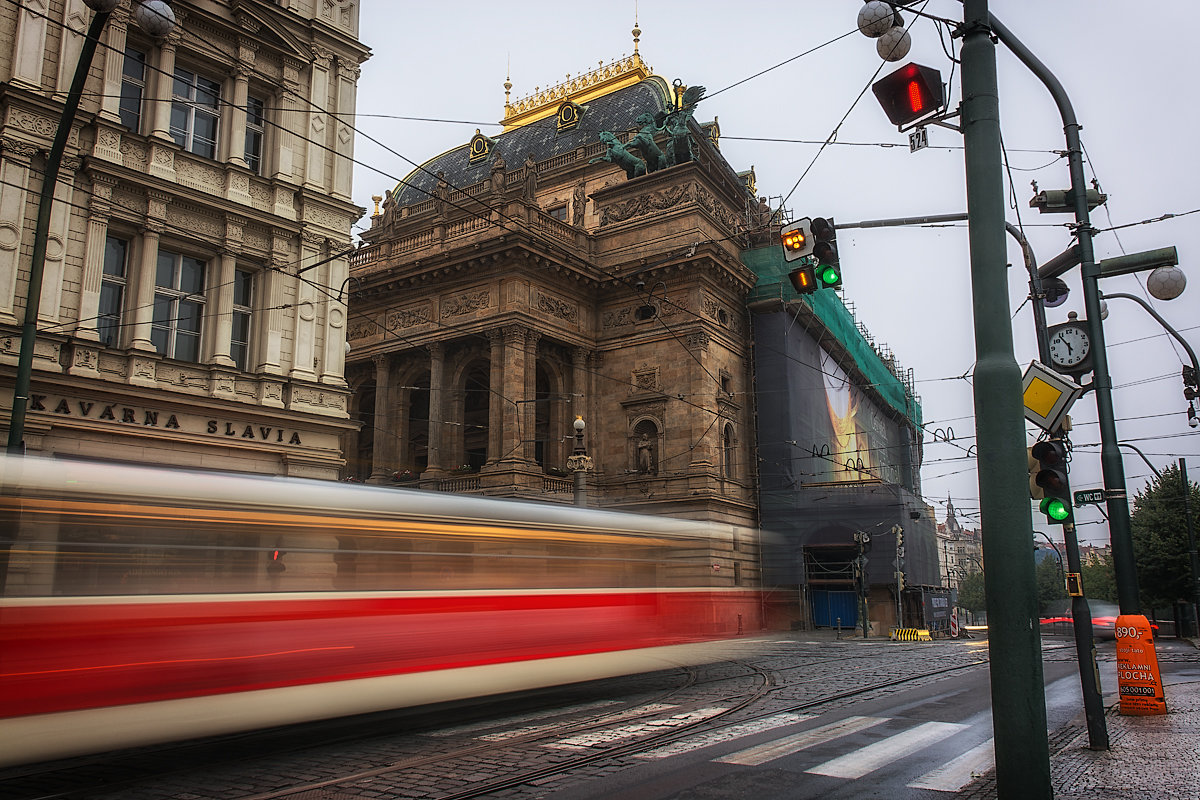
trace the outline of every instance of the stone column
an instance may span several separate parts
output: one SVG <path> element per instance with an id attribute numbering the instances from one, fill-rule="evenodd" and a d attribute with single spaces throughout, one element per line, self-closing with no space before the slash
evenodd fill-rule
<path id="1" fill-rule="evenodd" d="M 106 39 L 107 47 L 104 52 L 103 95 L 100 101 L 100 113 L 102 118 L 112 124 L 120 124 L 119 107 L 128 26 L 130 19 L 130 10 L 120 5 L 111 15 L 107 26 Z M 71 77 L 67 76 L 64 91 L 69 89 Z M 60 71 L 60 82 L 64 79 Z"/>
<path id="2" fill-rule="evenodd" d="M 516 402 L 524 398 L 525 389 L 526 355 L 525 344 L 527 329 L 514 325 L 503 328 L 504 344 L 503 348 L 504 358 L 502 397 L 500 401 L 503 405 L 503 425 L 501 462 L 522 462 L 523 456 L 522 441 L 524 437 L 522 410 L 526 404 Z"/>
<path id="3" fill-rule="evenodd" d="M 713 417 L 719 410 L 716 406 L 715 399 L 707 400 L 701 399 L 714 397 L 712 390 L 710 372 L 707 368 L 710 337 L 706 332 L 701 331 L 685 336 L 685 346 L 693 355 L 696 366 L 692 368 L 690 385 L 692 397 L 697 406 L 703 405 L 705 410 L 693 406 L 686 411 L 690 417 L 690 470 L 701 472 L 710 471 L 716 463 L 713 454 L 720 441 L 721 433 L 720 422 L 713 423 Z"/>
<path id="4" fill-rule="evenodd" d="M 248 77 L 253 68 L 239 63 L 234 69 L 232 75 L 232 96 L 228 105 L 223 106 L 222 114 L 227 117 L 225 141 L 222 148 L 225 152 L 217 155 L 227 163 L 243 167 L 247 166 L 244 156 L 245 150 L 245 133 L 247 121 L 246 105 L 248 98 Z"/>
<path id="5" fill-rule="evenodd" d="M 524 392 L 523 396 L 524 420 L 522 424 L 522 437 L 524 441 L 524 460 L 529 463 L 536 463 L 536 438 L 537 430 L 536 375 L 538 344 L 542 333 L 530 329 L 526 334 L 525 344 L 526 348 L 524 370 Z"/>
<path id="6" fill-rule="evenodd" d="M 319 46 L 312 46 L 311 51 L 308 124 L 306 128 L 307 142 L 307 157 L 304 175 L 304 186 L 316 190 L 327 189 L 328 184 L 325 178 L 325 168 L 327 153 L 326 146 L 332 146 L 328 132 L 330 117 L 327 111 L 330 101 L 330 73 L 333 57 L 332 52 Z"/>
<path id="7" fill-rule="evenodd" d="M 96 328 L 105 256 L 108 225 L 111 208 L 111 195 L 116 183 L 110 176 L 92 175 L 92 195 L 88 210 L 88 221 L 84 265 L 80 293 L 80 307 L 75 336 L 94 341 L 99 339 Z M 126 267 L 128 285 L 130 266 L 127 262 Z"/>
<path id="8" fill-rule="evenodd" d="M 328 290 L 322 300 L 324 331 L 324 349 L 321 364 L 320 382 L 345 388 L 346 384 L 344 377 L 347 333 L 346 323 L 347 311 L 346 302 L 342 299 L 347 295 L 348 291 L 339 296 Z M 346 287 L 349 267 L 349 259 L 342 257 L 327 263 L 327 280 L 325 285 L 335 290 Z M 327 246 L 331 252 L 338 251 L 344 252 L 349 249 L 347 244 L 327 239 Z"/>
<path id="9" fill-rule="evenodd" d="M 156 274 L 161 226 L 154 224 L 141 229 L 140 252 L 136 274 L 127 279 L 127 291 L 132 291 L 134 296 L 132 338 L 131 345 L 133 349 L 151 351 L 155 349 L 151 339 Z"/>
<path id="10" fill-rule="evenodd" d="M 334 196 L 349 200 L 351 196 L 353 142 L 354 134 L 351 126 L 355 118 L 356 85 L 360 75 L 360 68 L 356 62 L 338 59 L 337 68 L 337 115 L 335 130 L 336 141 L 334 158 L 333 191 Z"/>
<path id="11" fill-rule="evenodd" d="M 506 398 L 500 395 L 504 377 L 504 332 L 498 328 L 485 331 L 490 343 L 489 409 L 488 464 L 495 464 L 504 453 L 503 433 Z"/>
<path id="12" fill-rule="evenodd" d="M 12 52 L 11 71 L 11 79 L 13 83 L 29 87 L 40 88 L 42 80 L 42 69 L 45 58 L 49 7 L 47 0 L 27 0 L 23 3 L 24 7 L 8 8 L 9 13 L 17 16 L 16 39 Z"/>
<path id="13" fill-rule="evenodd" d="M 296 280 L 296 309 L 293 339 L 293 367 L 290 373 L 291 378 L 316 382 L 318 376 L 315 370 L 316 350 L 316 314 L 319 298 L 316 285 L 323 285 L 324 270 L 319 270 L 315 273 L 309 272 L 306 280 Z M 301 234 L 301 264 L 313 264 L 323 258 L 325 238 L 306 231 Z"/>
<path id="14" fill-rule="evenodd" d="M 390 414 L 390 358 L 384 354 L 373 357 L 376 373 L 376 389 L 373 422 L 373 457 L 372 472 L 368 479 L 369 483 L 386 483 L 390 478 L 389 455 L 391 451 L 389 445 L 393 430 Z"/>
<path id="15" fill-rule="evenodd" d="M 220 251 L 212 295 L 208 301 L 216 311 L 206 333 L 210 333 L 211 348 L 210 363 L 230 367 L 234 365 L 231 353 L 232 318 L 236 264 L 236 253 L 224 248 Z"/>
<path id="16" fill-rule="evenodd" d="M 147 81 L 147 95 L 144 99 L 144 108 L 148 107 L 151 118 L 151 135 L 164 140 L 172 140 L 170 132 L 170 120 L 172 103 L 176 48 L 180 33 L 177 26 L 159 48 L 158 55 L 158 62 L 155 69 L 147 71 L 152 80 Z"/>
<path id="17" fill-rule="evenodd" d="M 443 343 L 435 342 L 427 345 L 431 355 L 430 368 L 430 388 L 427 473 L 439 474 L 450 467 L 445 461 L 445 427 L 443 418 L 446 398 L 445 385 L 445 351 Z"/>

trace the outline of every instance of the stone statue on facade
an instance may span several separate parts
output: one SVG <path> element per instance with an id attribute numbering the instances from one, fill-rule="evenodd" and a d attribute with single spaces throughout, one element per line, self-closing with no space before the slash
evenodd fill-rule
<path id="1" fill-rule="evenodd" d="M 527 157 L 524 166 L 525 171 L 524 178 L 524 198 L 531 203 L 535 201 L 538 181 L 536 161 L 534 160 L 532 152 Z"/>
<path id="2" fill-rule="evenodd" d="M 572 220 L 575 227 L 583 227 L 587 200 L 585 186 L 582 182 L 577 184 L 573 192 L 572 213 Z"/>
<path id="3" fill-rule="evenodd" d="M 639 474 L 654 474 L 654 463 L 653 444 L 649 438 L 648 434 L 643 432 L 637 445 L 638 467 Z"/>
<path id="4" fill-rule="evenodd" d="M 490 170 L 490 178 L 491 190 L 494 195 L 501 195 L 504 193 L 506 180 L 506 163 L 501 153 L 497 151 L 493 160 Z"/>
<path id="5" fill-rule="evenodd" d="M 440 217 L 445 217 L 447 213 L 449 205 L 449 186 L 444 176 L 444 172 L 440 171 L 437 174 L 437 183 L 433 191 L 433 198 L 435 213 Z"/>
<path id="6" fill-rule="evenodd" d="M 625 169 L 627 176 L 630 179 L 646 174 L 646 163 L 640 158 L 631 153 L 619 140 L 615 135 L 607 131 L 602 131 L 599 135 L 600 141 L 606 144 L 608 148 L 605 154 L 593 159 L 588 163 L 609 162 Z"/>

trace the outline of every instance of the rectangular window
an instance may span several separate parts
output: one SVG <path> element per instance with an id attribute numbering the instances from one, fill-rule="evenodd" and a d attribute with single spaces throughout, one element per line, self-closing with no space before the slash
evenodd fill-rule
<path id="1" fill-rule="evenodd" d="M 220 84 L 202 76 L 181 68 L 176 68 L 173 83 L 173 98 L 170 123 L 170 132 L 175 142 L 188 151 L 207 158 L 216 158 L 217 133 L 220 117 Z"/>
<path id="2" fill-rule="evenodd" d="M 254 273 L 248 270 L 236 269 L 233 296 L 233 312 L 230 354 L 236 366 L 243 371 L 248 370 L 249 349 L 252 312 Z"/>
<path id="3" fill-rule="evenodd" d="M 126 270 L 129 242 L 109 235 L 106 240 L 100 298 L 96 326 L 102 344 L 109 347 L 119 346 L 121 339 L 121 333 L 123 298 L 126 284 Z"/>
<path id="4" fill-rule="evenodd" d="M 565 222 L 567 217 L 567 208 L 565 204 L 548 209 L 548 214 L 558 220 Z"/>
<path id="5" fill-rule="evenodd" d="M 119 114 L 122 124 L 134 132 L 139 132 L 143 97 L 145 89 L 146 59 L 145 53 L 128 46 L 125 51 L 119 107 Z"/>
<path id="6" fill-rule="evenodd" d="M 248 167 L 256 174 L 261 174 L 264 134 L 264 118 L 265 104 L 263 100 L 253 97 L 249 97 L 247 102 L 246 111 L 247 116 L 245 140 L 245 153 L 244 157 Z"/>
<path id="7" fill-rule="evenodd" d="M 151 339 L 156 351 L 167 357 L 187 361 L 198 362 L 200 357 L 200 344 L 205 298 L 204 297 L 206 262 L 160 249 L 157 260 Z"/>

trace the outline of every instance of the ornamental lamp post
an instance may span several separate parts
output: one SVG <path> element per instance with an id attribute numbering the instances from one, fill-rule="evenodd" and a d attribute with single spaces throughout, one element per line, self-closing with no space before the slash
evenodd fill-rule
<path id="1" fill-rule="evenodd" d="M 567 469 L 573 473 L 574 483 L 574 505 L 587 506 L 585 478 L 587 472 L 592 470 L 593 466 L 592 458 L 587 455 L 584 439 L 585 422 L 581 416 L 577 416 L 573 424 L 575 435 L 575 446 L 572 454 L 567 460 Z"/>
<path id="2" fill-rule="evenodd" d="M 121 0 L 84 0 L 85 4 L 96 13 L 86 32 L 70 89 L 46 160 L 39 202 L 26 296 L 25 309 L 9 427 L 7 448 L 10 453 L 24 454 L 24 426 L 29 397 L 34 353 L 51 213 L 55 190 L 68 139 L 76 116 L 84 87 L 103 28 Z M 162 37 L 169 33 L 175 24 L 175 17 L 170 7 L 162 0 L 144 0 L 135 8 L 134 15 L 140 26 L 153 36 Z"/>

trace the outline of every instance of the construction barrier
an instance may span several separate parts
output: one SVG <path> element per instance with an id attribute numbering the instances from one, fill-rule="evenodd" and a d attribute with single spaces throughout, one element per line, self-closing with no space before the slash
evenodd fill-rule
<path id="1" fill-rule="evenodd" d="M 932 637 L 927 629 L 893 629 L 890 638 L 899 641 L 933 641 Z"/>

